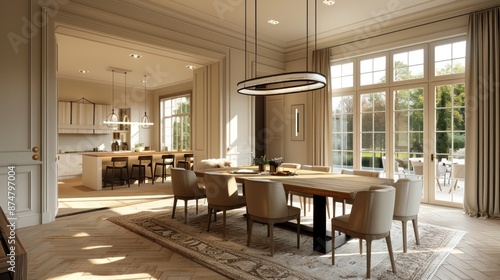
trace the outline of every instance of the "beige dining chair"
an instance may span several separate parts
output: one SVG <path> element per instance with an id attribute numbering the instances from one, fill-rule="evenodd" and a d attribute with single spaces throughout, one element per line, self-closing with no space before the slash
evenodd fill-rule
<path id="1" fill-rule="evenodd" d="M 274 224 L 286 222 L 292 220 L 297 220 L 297 248 L 300 248 L 300 217 L 301 209 L 287 204 L 285 191 L 282 183 L 267 180 L 251 179 L 245 179 L 245 192 L 248 216 L 247 231 L 247 246 L 250 246 L 252 234 L 253 221 L 268 224 L 268 236 L 270 239 L 270 246 L 271 256 L 274 256 L 274 236 L 273 232 Z"/>
<path id="2" fill-rule="evenodd" d="M 369 177 L 374 177 L 379 178 L 380 176 L 380 172 L 376 171 L 369 170 L 365 170 L 353 169 L 355 170 L 347 169 L 342 169 L 341 172 L 341 174 L 346 174 L 362 176 Z"/>
<path id="3" fill-rule="evenodd" d="M 397 273 L 393 255 L 390 232 L 392 224 L 392 220 L 394 211 L 395 197 L 395 188 L 391 186 L 372 186 L 369 190 L 357 192 L 354 198 L 352 209 L 350 214 L 331 218 L 331 229 L 332 233 L 335 231 L 343 232 L 347 235 L 360 239 L 360 253 L 362 253 L 362 239 L 366 240 L 366 256 L 367 260 L 366 265 L 367 272 L 365 277 L 370 278 L 371 266 L 371 245 L 373 240 L 385 238 L 387 245 L 393 273 Z M 335 246 L 332 246 L 332 265 L 335 265 Z"/>
<path id="4" fill-rule="evenodd" d="M 196 200 L 196 214 L 198 214 L 198 200 L 206 198 L 205 189 L 199 184 L 195 173 L 191 170 L 187 170 L 183 168 L 171 168 L 171 173 L 172 187 L 174 196 L 174 200 L 172 214 L 172 219 L 176 218 L 175 217 L 175 213 L 177 204 L 177 200 L 184 200 L 184 222 L 187 223 L 188 221 L 188 217 L 187 213 L 189 200 Z"/>
<path id="5" fill-rule="evenodd" d="M 215 222 L 216 220 L 217 211 L 223 211 L 223 237 L 225 237 L 226 219 L 226 211 L 241 208 L 246 206 L 246 201 L 245 197 L 238 194 L 238 187 L 234 176 L 215 172 L 206 172 L 204 176 L 205 182 L 205 189 L 208 205 L 208 221 L 207 232 L 210 232 L 211 217 L 213 212 Z"/>
<path id="6" fill-rule="evenodd" d="M 412 220 L 416 244 L 420 246 L 418 227 L 418 216 L 423 188 L 423 183 L 421 179 L 415 179 L 401 178 L 394 185 L 396 192 L 395 205 L 394 209 L 393 220 L 402 221 L 403 247 L 403 252 L 407 253 L 407 222 Z"/>
<path id="7" fill-rule="evenodd" d="M 347 169 L 342 169 L 340 174 L 359 175 L 357 176 L 374 177 L 379 178 L 380 176 L 380 172 L 376 171 L 367 170 L 363 170 L 353 169 L 355 170 Z M 342 215 L 345 215 L 345 208 L 346 210 L 345 204 L 347 203 L 351 204 L 348 202 L 349 201 L 336 199 L 334 197 L 333 202 L 334 200 L 333 215 L 335 218 L 336 214 L 336 203 L 342 203 Z"/>
<path id="8" fill-rule="evenodd" d="M 295 195 L 299 197 L 300 206 L 303 211 L 303 215 L 306 216 L 308 210 L 309 212 L 311 208 L 311 200 L 313 196 L 313 195 L 300 192 L 293 191 L 289 191 L 288 193 L 290 198 L 290 203 L 293 204 L 293 196 Z M 308 165 L 303 165 L 299 167 L 303 170 L 307 170 L 323 172 L 328 172 L 332 171 L 330 166 Z M 326 202 L 327 212 L 328 218 L 330 218 L 329 200 L 327 198 Z"/>
<path id="9" fill-rule="evenodd" d="M 282 171 L 287 171 L 294 172 L 300 169 L 301 168 L 301 164 L 297 163 L 283 163 L 279 166 L 284 170 Z"/>

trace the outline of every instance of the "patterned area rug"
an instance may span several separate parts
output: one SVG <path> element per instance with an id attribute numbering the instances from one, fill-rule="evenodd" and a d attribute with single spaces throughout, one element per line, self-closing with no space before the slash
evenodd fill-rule
<path id="1" fill-rule="evenodd" d="M 301 234 L 301 249 L 296 249 L 296 231 L 281 227 L 275 227 L 275 255 L 271 258 L 266 226 L 255 222 L 250 247 L 246 247 L 246 221 L 243 216 L 245 208 L 227 212 L 226 238 L 222 238 L 222 214 L 218 215 L 217 223 L 212 221 L 210 232 L 206 230 L 208 220 L 206 206 L 200 206 L 200 214 L 196 216 L 194 209 L 189 209 L 189 223 L 184 225 L 183 206 L 177 208 L 176 218 L 171 220 L 171 206 L 167 211 L 155 212 L 143 212 L 136 214 L 113 217 L 109 220 L 207 267 L 231 279 L 363 279 L 366 275 L 366 256 L 359 254 L 359 239 L 353 239 L 335 250 L 335 266 L 331 266 L 331 253 L 323 254 L 312 251 L 312 238 L 307 234 Z M 397 273 L 392 273 L 386 244 L 384 239 L 372 242 L 372 279 L 430 279 L 438 267 L 465 234 L 465 232 L 424 224 L 419 225 L 421 246 L 415 244 L 411 222 L 408 228 L 408 253 L 402 254 L 402 236 L 400 222 L 393 222 L 391 236 L 396 263 Z"/>

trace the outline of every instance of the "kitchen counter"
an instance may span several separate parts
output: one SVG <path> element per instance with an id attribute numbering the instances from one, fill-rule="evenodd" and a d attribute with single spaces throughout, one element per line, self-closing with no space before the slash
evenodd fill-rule
<path id="1" fill-rule="evenodd" d="M 137 156 L 148 155 L 169 154 L 183 154 L 188 152 L 161 151 L 163 152 L 151 151 L 136 152 L 134 151 L 114 151 L 112 152 L 89 152 L 83 153 L 83 155 L 95 157 L 106 157 L 127 156 Z"/>
<path id="2" fill-rule="evenodd" d="M 163 154 L 175 154 L 175 164 L 179 160 L 183 160 L 184 153 L 190 153 L 186 151 L 179 152 L 175 151 L 162 151 L 164 152 L 150 151 L 137 152 L 131 151 L 116 151 L 112 152 L 88 152 L 82 154 L 82 181 L 83 185 L 96 190 L 102 190 L 102 183 L 105 170 L 107 165 L 111 165 L 111 157 L 129 157 L 129 175 L 132 164 L 138 162 L 138 156 L 148 155 L 152 155 L 154 162 L 160 162 Z M 153 162 L 153 170 L 155 166 Z"/>

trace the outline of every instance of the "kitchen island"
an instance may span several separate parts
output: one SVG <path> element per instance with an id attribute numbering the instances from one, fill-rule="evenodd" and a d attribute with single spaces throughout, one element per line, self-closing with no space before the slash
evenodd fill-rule
<path id="1" fill-rule="evenodd" d="M 102 182 L 106 166 L 111 164 L 111 157 L 129 157 L 129 172 L 132 165 L 137 162 L 138 164 L 138 156 L 151 155 L 153 156 L 153 166 L 157 162 L 161 162 L 161 156 L 165 154 L 171 154 L 175 155 L 175 162 L 184 159 L 184 154 L 189 152 L 183 151 L 182 152 L 166 151 L 161 152 L 151 151 L 136 152 L 130 151 L 117 151 L 113 152 L 90 152 L 82 154 L 82 181 L 83 185 L 95 190 L 102 190 Z"/>

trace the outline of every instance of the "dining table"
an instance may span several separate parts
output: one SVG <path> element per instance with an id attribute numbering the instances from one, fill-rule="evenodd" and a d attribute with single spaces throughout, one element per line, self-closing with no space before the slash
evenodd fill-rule
<path id="1" fill-rule="evenodd" d="M 255 178 L 274 181 L 282 183 L 286 193 L 293 191 L 313 195 L 313 219 L 311 232 L 313 236 L 313 250 L 318 252 L 325 253 L 330 252 L 333 246 L 337 247 L 343 244 L 347 241 L 348 237 L 342 234 L 335 234 L 330 232 L 327 228 L 326 206 L 328 197 L 349 201 L 353 200 L 357 192 L 367 190 L 374 185 L 393 185 L 394 180 L 389 178 L 384 178 L 370 177 L 347 174 L 338 174 L 308 170 L 297 170 L 293 172 L 286 172 L 271 174 L 268 172 L 259 172 L 249 169 L 234 169 L 221 170 L 211 169 L 194 171 L 198 177 L 203 177 L 206 172 L 218 172 L 227 174 L 235 177 L 236 181 L 244 185 L 246 179 Z"/>

